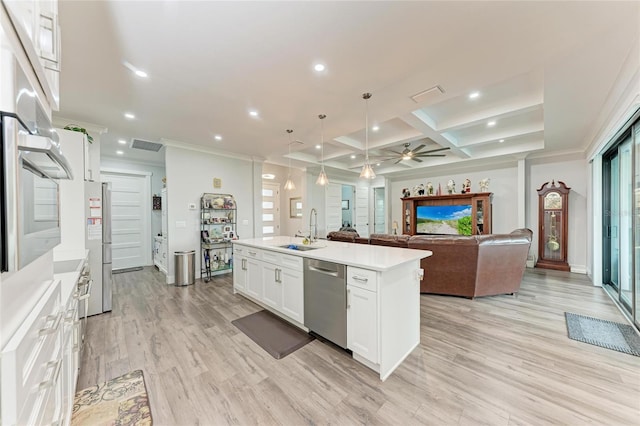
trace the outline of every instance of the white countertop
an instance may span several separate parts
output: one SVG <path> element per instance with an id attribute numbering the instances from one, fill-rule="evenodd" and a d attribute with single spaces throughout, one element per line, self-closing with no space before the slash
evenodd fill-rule
<path id="1" fill-rule="evenodd" d="M 294 250 L 278 246 L 293 244 L 303 246 L 302 238 L 283 236 L 248 239 L 234 240 L 232 244 L 239 244 L 263 249 L 267 249 L 291 255 L 333 262 L 378 271 L 387 271 L 408 262 L 418 260 L 432 255 L 432 251 L 383 246 L 320 240 L 305 247 L 319 247 L 313 250 L 303 251 Z"/>
<path id="2" fill-rule="evenodd" d="M 61 280 L 61 294 L 63 302 L 67 300 L 70 295 L 76 290 L 77 282 L 83 265 L 88 254 L 88 249 L 85 252 L 85 258 L 72 259 L 59 261 L 54 261 L 54 279 L 58 279 Z"/>

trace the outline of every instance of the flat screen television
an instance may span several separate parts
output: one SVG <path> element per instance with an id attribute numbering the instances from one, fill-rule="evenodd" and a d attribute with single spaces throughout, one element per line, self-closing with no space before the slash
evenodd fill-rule
<path id="1" fill-rule="evenodd" d="M 472 235 L 472 205 L 449 205 L 427 206 L 417 206 L 416 217 L 416 234 L 435 234 Z"/>

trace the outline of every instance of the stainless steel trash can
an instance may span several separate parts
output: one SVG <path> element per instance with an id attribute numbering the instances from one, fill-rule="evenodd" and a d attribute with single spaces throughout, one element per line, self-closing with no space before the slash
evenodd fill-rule
<path id="1" fill-rule="evenodd" d="M 194 284 L 195 278 L 195 250 L 188 251 L 180 251 L 174 252 L 175 262 L 175 286 L 184 286 Z"/>

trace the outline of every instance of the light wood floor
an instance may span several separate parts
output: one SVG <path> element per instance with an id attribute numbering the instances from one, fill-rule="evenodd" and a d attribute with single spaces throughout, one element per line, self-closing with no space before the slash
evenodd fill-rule
<path id="1" fill-rule="evenodd" d="M 186 287 L 165 286 L 158 271 L 148 267 L 141 271 L 114 275 L 114 312 L 89 318 L 78 390 L 136 369 L 144 370 L 155 425 L 281 424 L 288 425 L 317 424 L 457 425 L 584 424 L 616 425 L 637 424 L 640 420 L 640 358 L 567 339 L 564 311 L 568 311 L 620 322 L 625 320 L 602 289 L 590 286 L 582 275 L 550 271 L 528 270 L 518 297 L 502 296 L 472 300 L 439 296 L 421 296 L 421 344 L 384 383 L 374 372 L 356 362 L 346 354 L 316 340 L 280 361 L 272 358 L 229 322 L 258 310 L 258 306 L 232 293 L 231 275 Z"/>

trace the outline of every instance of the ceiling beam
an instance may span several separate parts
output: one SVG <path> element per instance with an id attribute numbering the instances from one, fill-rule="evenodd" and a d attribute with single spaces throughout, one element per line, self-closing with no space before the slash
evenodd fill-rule
<path id="1" fill-rule="evenodd" d="M 422 110 L 418 110 L 411 113 L 398 117 L 403 121 L 413 127 L 424 135 L 443 147 L 449 147 L 451 153 L 461 158 L 469 158 L 470 156 L 467 152 L 459 148 L 456 141 L 442 135 L 433 128 L 434 124 L 433 120 Z"/>

